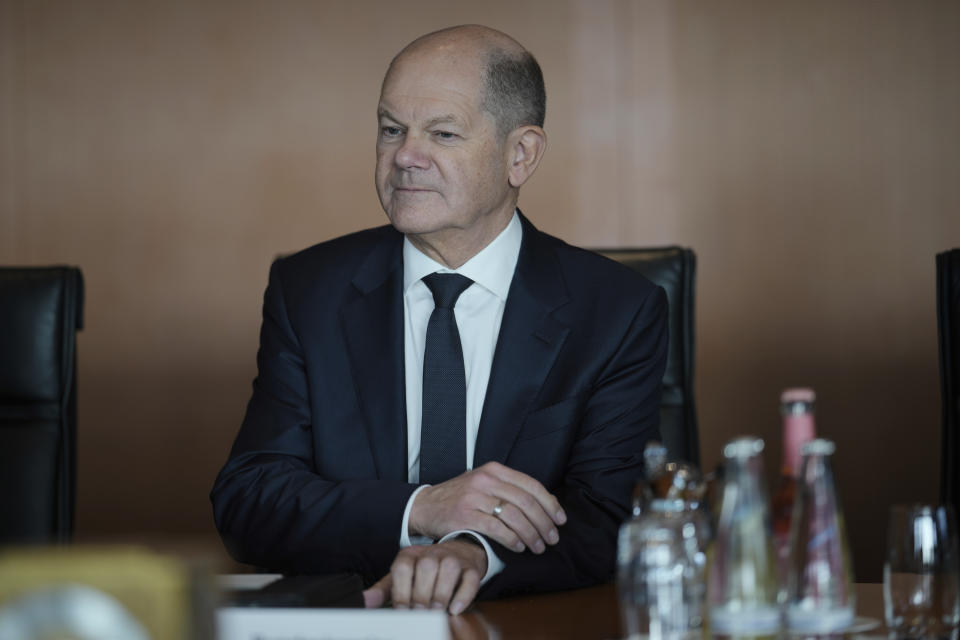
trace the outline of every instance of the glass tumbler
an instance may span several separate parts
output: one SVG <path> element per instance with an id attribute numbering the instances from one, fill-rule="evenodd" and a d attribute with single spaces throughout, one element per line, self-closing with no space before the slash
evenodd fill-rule
<path id="1" fill-rule="evenodd" d="M 960 572 L 955 514 L 951 506 L 913 505 L 894 505 L 890 511 L 887 542 L 887 557 L 884 565 L 883 580 L 885 615 L 888 628 L 900 635 L 917 636 L 949 636 L 954 634 L 960 620 Z"/>
<path id="2" fill-rule="evenodd" d="M 691 637 L 700 631 L 691 627 L 691 621 L 699 622 L 695 590 L 691 588 L 698 575 L 689 555 L 684 537 L 684 525 L 690 522 L 683 514 L 683 501 L 653 500 L 648 510 L 641 516 L 628 521 L 621 528 L 618 543 L 617 586 L 623 623 L 627 639 L 678 640 Z"/>

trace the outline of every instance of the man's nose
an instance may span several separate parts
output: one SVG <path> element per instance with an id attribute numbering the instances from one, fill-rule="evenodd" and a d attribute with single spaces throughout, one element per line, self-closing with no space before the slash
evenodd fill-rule
<path id="1" fill-rule="evenodd" d="M 398 167 L 403 169 L 418 168 L 428 168 L 430 163 L 429 155 L 426 147 L 427 143 L 422 137 L 408 133 L 405 137 L 402 145 L 398 150 L 395 156 L 395 162 Z"/>

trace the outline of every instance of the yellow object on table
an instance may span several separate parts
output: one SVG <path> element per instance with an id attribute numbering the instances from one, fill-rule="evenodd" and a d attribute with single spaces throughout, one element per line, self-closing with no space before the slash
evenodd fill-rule
<path id="1" fill-rule="evenodd" d="M 213 636 L 212 604 L 209 591 L 201 573 L 177 558 L 130 546 L 107 547 L 54 547 L 16 548 L 0 551 L 0 636 L 6 640 L 32 640 L 36 638 L 61 638 L 73 640 L 116 638 L 162 640 L 179 640 Z"/>

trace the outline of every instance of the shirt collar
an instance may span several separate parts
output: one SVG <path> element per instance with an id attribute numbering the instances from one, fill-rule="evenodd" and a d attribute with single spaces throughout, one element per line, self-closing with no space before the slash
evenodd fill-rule
<path id="1" fill-rule="evenodd" d="M 435 272 L 458 273 L 469 278 L 505 301 L 507 296 L 518 259 L 522 240 L 522 227 L 516 210 L 506 228 L 490 243 L 458 269 L 452 270 L 430 258 L 418 249 L 405 236 L 403 246 L 404 276 L 404 293 L 425 276 Z"/>

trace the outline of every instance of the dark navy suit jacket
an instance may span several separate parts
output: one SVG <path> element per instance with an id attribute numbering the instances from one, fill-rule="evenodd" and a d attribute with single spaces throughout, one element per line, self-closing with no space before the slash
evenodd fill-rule
<path id="1" fill-rule="evenodd" d="M 290 573 L 360 572 L 368 585 L 386 574 L 396 554 L 403 511 L 416 485 L 407 483 L 407 459 L 402 282 L 402 235 L 388 225 L 338 238 L 275 261 L 265 295 L 257 374 L 246 416 L 229 457 L 211 493 L 217 527 L 236 560 Z M 616 531 L 628 513 L 632 485 L 642 476 L 642 447 L 658 434 L 658 410 L 667 346 L 667 303 L 664 291 L 623 266 L 543 233 L 523 217 L 523 241 L 502 321 L 476 443 L 474 467 L 494 460 L 536 478 L 561 501 L 569 520 L 560 530 L 560 542 L 539 556 L 493 545 L 507 568 L 483 587 L 481 597 L 583 586 L 611 578 L 615 563 Z"/>

